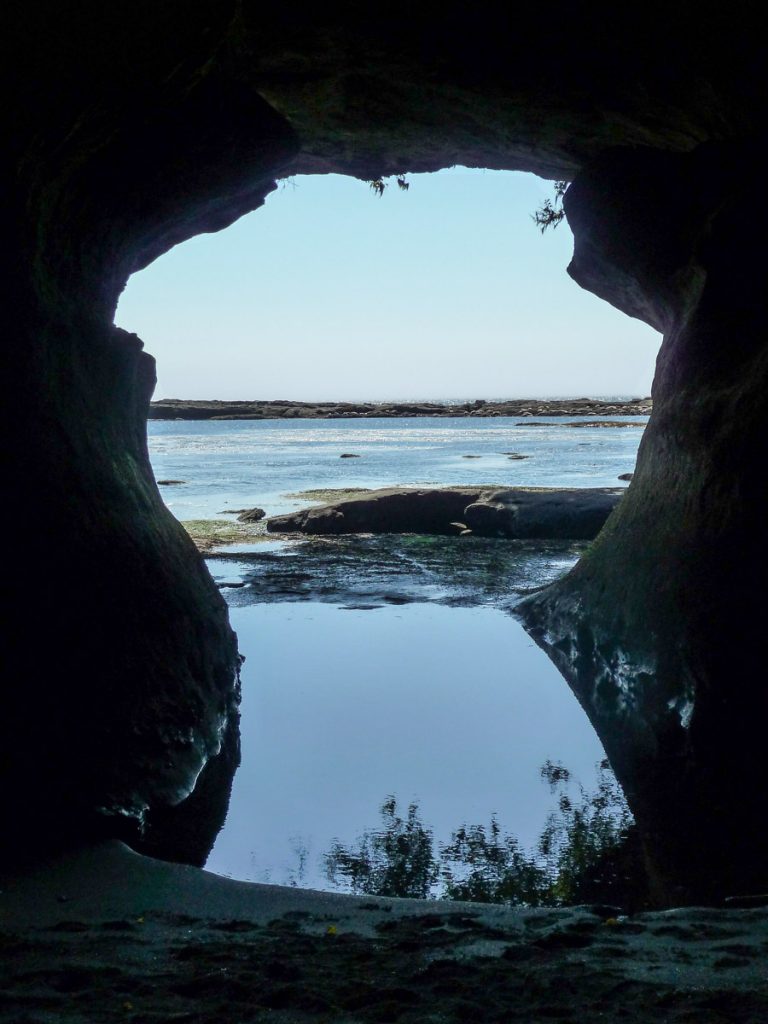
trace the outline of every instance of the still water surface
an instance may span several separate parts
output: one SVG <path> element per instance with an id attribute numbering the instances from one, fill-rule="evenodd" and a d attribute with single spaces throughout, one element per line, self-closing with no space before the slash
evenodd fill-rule
<path id="1" fill-rule="evenodd" d="M 398 540 L 374 539 L 370 552 L 360 550 L 361 539 L 343 540 L 326 556 L 311 545 L 259 545 L 240 560 L 213 559 L 208 563 L 217 581 L 247 585 L 225 591 L 243 655 L 242 765 L 235 778 L 229 815 L 209 860 L 208 869 L 237 878 L 327 888 L 321 858 L 336 837 L 346 843 L 378 824 L 378 808 L 388 795 L 395 794 L 402 811 L 414 799 L 440 842 L 461 824 L 487 824 L 491 815 L 531 847 L 553 805 L 538 771 L 547 759 L 563 762 L 588 789 L 604 751 L 560 673 L 507 612 L 522 592 L 568 569 L 579 553 L 566 547 L 553 551 L 478 539 L 459 549 L 460 538 Z M 496 483 L 513 486 L 621 486 L 617 475 L 633 470 L 640 428 L 575 429 L 554 418 L 539 428 L 512 419 L 149 422 L 150 450 L 157 478 L 186 481 L 162 492 L 179 519 L 220 517 L 224 510 L 259 505 L 274 515 L 308 503 L 292 495 L 305 489 L 420 484 Z M 508 451 L 529 456 L 511 461 Z"/>
<path id="2" fill-rule="evenodd" d="M 414 798 L 440 841 L 463 823 L 487 824 L 492 813 L 525 843 L 532 845 L 552 804 L 538 774 L 546 758 L 560 759 L 586 783 L 593 782 L 595 763 L 604 755 L 597 737 L 561 676 L 513 618 L 497 610 L 420 604 L 345 612 L 328 605 L 308 602 L 233 608 L 232 619 L 246 658 L 242 710 L 242 765 L 235 779 L 229 816 L 207 865 L 211 870 L 243 879 L 284 883 L 295 879 L 300 847 L 309 853 L 303 885 L 328 888 L 319 860 L 336 836 L 348 844 L 363 829 L 378 825 L 378 806 L 392 793 L 403 808 Z"/>

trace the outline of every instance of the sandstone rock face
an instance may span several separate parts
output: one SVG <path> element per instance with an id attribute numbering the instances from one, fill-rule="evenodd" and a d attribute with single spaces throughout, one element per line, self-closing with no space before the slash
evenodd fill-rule
<path id="1" fill-rule="evenodd" d="M 260 202 L 273 187 L 273 172 L 296 148 L 291 128 L 257 96 L 220 76 L 211 66 L 212 52 L 221 44 L 231 13 L 213 4 L 196 5 L 194 12 L 171 6 L 145 23 L 87 4 L 76 12 L 34 5 L 19 12 L 6 37 L 20 59 L 13 71 L 19 102 L 8 137 L 13 181 L 4 191 L 5 221 L 14 232 L 15 257 L 8 284 L 15 303 L 6 346 L 9 362 L 10 479 L 23 482 L 30 509 L 22 521 L 7 576 L 14 581 L 13 606 L 4 623 L 8 633 L 0 742 L 3 752 L 0 811 L 8 826 L 2 856 L 28 858 L 30 851 L 90 835 L 116 835 L 150 845 L 156 854 L 202 862 L 215 834 L 222 803 L 210 798 L 211 823 L 201 820 L 184 853 L 178 837 L 199 813 L 186 799 L 195 785 L 233 770 L 236 759 L 239 654 L 223 602 L 189 537 L 164 507 L 148 463 L 145 425 L 155 379 L 154 362 L 138 338 L 112 326 L 114 307 L 128 274 L 186 236 L 223 226 Z M 152 834 L 156 813 L 180 807 L 175 828 Z M 230 120 L 220 118 L 221 109 L 240 112 Z"/>
<path id="2" fill-rule="evenodd" d="M 225 744 L 237 714 L 237 654 L 223 604 L 192 545 L 164 508 L 148 468 L 144 431 L 154 370 L 138 339 L 112 327 L 114 307 L 128 276 L 186 237 L 220 228 L 259 206 L 278 176 L 307 171 L 352 173 L 365 179 L 456 164 L 526 170 L 575 181 L 565 203 L 577 242 L 571 273 L 582 286 L 664 331 L 652 412 L 631 486 L 591 553 L 565 581 L 528 603 L 525 621 L 565 673 L 598 729 L 629 796 L 658 876 L 661 898 L 708 898 L 765 884 L 765 810 L 753 795 L 766 792 L 766 761 L 759 753 L 768 724 L 761 639 L 766 529 L 764 510 L 766 351 L 764 335 L 761 180 L 765 77 L 758 9 L 728 10 L 685 2 L 657 10 L 550 3 L 544 38 L 539 10 L 447 2 L 434 12 L 323 3 L 297 19 L 292 9 L 213 0 L 142 5 L 52 5 L 31 1 L 5 12 L 10 82 L 2 197 L 12 307 L 5 319 L 12 480 L 23 481 L 26 509 L 7 574 L 14 586 L 8 633 L 0 810 L 12 827 L 7 849 L 99 829 L 110 833 L 177 804 L 179 830 L 198 771 Z"/>
<path id="3" fill-rule="evenodd" d="M 763 275 L 762 260 L 748 259 L 753 231 L 762 229 L 764 210 L 753 220 L 740 213 L 748 197 L 738 169 L 754 163 L 754 152 L 712 145 L 687 156 L 622 151 L 602 157 L 569 191 L 566 210 L 577 240 L 570 275 L 601 296 L 665 330 L 654 389 L 654 411 L 642 441 L 632 482 L 616 514 L 583 561 L 562 581 L 523 603 L 520 612 L 527 626 L 568 679 L 600 735 L 645 833 L 666 899 L 708 899 L 714 893 L 764 889 L 768 849 L 764 801 L 754 794 L 767 792 L 768 764 L 758 757 L 767 725 L 762 640 L 765 518 L 760 506 L 763 483 L 753 467 L 765 465 L 768 448 L 762 424 L 768 369 L 763 308 L 755 299 Z"/>

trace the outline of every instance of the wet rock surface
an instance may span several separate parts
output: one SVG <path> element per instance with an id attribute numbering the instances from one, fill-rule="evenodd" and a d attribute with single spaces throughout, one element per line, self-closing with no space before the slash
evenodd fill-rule
<path id="1" fill-rule="evenodd" d="M 270 518 L 266 527 L 271 533 L 337 534 L 360 533 L 417 533 L 493 537 L 517 539 L 566 540 L 589 540 L 594 538 L 625 492 L 620 488 L 540 489 L 528 488 L 502 488 L 492 489 L 453 487 L 436 489 L 394 488 L 372 491 L 334 503 Z"/>
<path id="2" fill-rule="evenodd" d="M 513 607 L 522 596 L 555 580 L 574 564 L 586 545 L 578 542 L 530 543 L 491 538 L 383 534 L 369 537 L 350 535 L 290 542 L 281 550 L 239 552 L 224 548 L 208 556 L 208 566 L 220 586 L 237 588 L 227 596 L 231 607 L 254 603 L 310 600 L 325 601 L 349 608 L 373 608 L 385 605 L 427 602 L 461 606 Z"/>
<path id="3" fill-rule="evenodd" d="M 247 510 L 240 510 L 237 515 L 237 519 L 239 522 L 250 523 L 254 523 L 264 519 L 266 515 L 265 510 L 259 507 L 255 507 Z"/>

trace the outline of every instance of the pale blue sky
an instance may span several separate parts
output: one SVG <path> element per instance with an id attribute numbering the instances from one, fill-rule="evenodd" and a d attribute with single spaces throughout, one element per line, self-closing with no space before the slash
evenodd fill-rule
<path id="1" fill-rule="evenodd" d="M 159 364 L 156 397 L 319 400 L 648 395 L 660 335 L 579 288 L 564 272 L 572 253 L 572 237 L 566 224 L 541 236 L 529 216 L 552 191 L 552 184 L 528 174 L 455 168 L 434 174 L 409 176 L 410 190 L 402 193 L 393 182 L 380 199 L 363 182 L 335 175 L 300 177 L 282 184 L 260 209 L 219 234 L 199 236 L 175 248 L 131 279 L 120 301 L 115 322 L 140 336 Z"/>

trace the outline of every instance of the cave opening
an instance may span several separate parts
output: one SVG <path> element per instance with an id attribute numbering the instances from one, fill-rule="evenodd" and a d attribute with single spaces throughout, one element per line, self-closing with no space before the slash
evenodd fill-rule
<path id="1" fill-rule="evenodd" d="M 12 679 L 25 680 L 34 654 L 36 687 L 10 686 L 2 740 L 14 781 L 3 787 L 4 817 L 19 823 L 12 847 L 137 827 L 148 814 L 173 818 L 171 829 L 152 828 L 155 851 L 198 862 L 206 837 L 194 835 L 196 810 L 236 760 L 237 651 L 225 606 L 189 537 L 166 510 L 151 474 L 144 429 L 154 371 L 138 337 L 113 325 L 112 314 L 127 277 L 185 239 L 220 229 L 261 205 L 282 175 L 336 172 L 365 179 L 459 164 L 525 170 L 572 182 L 564 203 L 576 245 L 570 272 L 585 289 L 664 332 L 649 420 L 631 485 L 613 518 L 572 572 L 516 608 L 529 633 L 557 664 L 595 725 L 631 799 L 659 879 L 659 901 L 716 899 L 744 889 L 763 891 L 767 859 L 764 809 L 750 794 L 767 788 L 761 749 L 765 724 L 762 624 L 764 501 L 766 355 L 759 242 L 764 209 L 754 202 L 762 153 L 765 64 L 754 17 L 669 7 L 660 19 L 613 6 L 604 18 L 561 4 L 543 41 L 539 11 L 468 12 L 462 4 L 394 19 L 388 11 L 316 8 L 300 23 L 289 13 L 240 4 L 146 7 L 129 20 L 118 5 L 93 11 L 47 10 L 43 32 L 34 7 L 11 21 L 16 63 L 8 197 L 14 305 L 11 402 L 22 442 L 13 447 L 12 478 L 29 482 L 21 551 L 30 552 L 34 571 L 17 561 L 11 632 Z M 43 645 L 29 607 L 47 624 Z"/>
<path id="2" fill-rule="evenodd" d="M 208 863 L 213 870 L 247 879 L 327 884 L 318 865 L 334 840 L 352 841 L 386 796 L 416 800 L 442 843 L 459 825 L 499 818 L 530 849 L 552 808 L 538 773 L 543 763 L 562 760 L 586 789 L 595 789 L 604 752 L 588 721 L 549 660 L 507 614 L 519 594 L 552 581 L 572 566 L 584 547 L 570 542 L 509 552 L 509 542 L 488 540 L 447 556 L 435 538 L 363 547 L 357 541 L 296 556 L 296 546 L 256 531 L 238 536 L 236 511 L 262 504 L 270 517 L 306 505 L 311 492 L 432 484 L 540 487 L 621 487 L 632 470 L 640 431 L 612 428 L 584 432 L 559 427 L 564 420 L 536 414 L 537 431 L 510 415 L 492 419 L 419 417 L 387 424 L 382 418 L 304 420 L 292 401 L 449 401 L 463 417 L 467 401 L 518 398 L 638 398 L 648 394 L 659 335 L 578 288 L 563 272 L 573 247 L 567 223 L 540 239 L 531 215 L 551 193 L 551 183 L 528 174 L 459 169 L 409 177 L 409 189 L 377 195 L 357 180 L 335 176 L 289 178 L 256 213 L 216 235 L 196 236 L 131 279 L 118 308 L 115 322 L 139 335 L 158 361 L 158 399 L 284 400 L 278 419 L 241 420 L 230 408 L 221 419 L 149 419 L 150 454 L 165 503 L 193 534 L 226 598 L 246 661 L 243 667 L 243 764 L 235 778 L 229 816 Z M 475 579 L 455 584 L 462 559 L 477 560 Z M 391 569 L 398 560 L 415 566 L 412 578 Z M 334 573 L 334 586 L 306 585 Z M 622 409 L 618 421 L 645 422 Z M 350 560 L 360 578 L 350 582 Z"/>
<path id="3" fill-rule="evenodd" d="M 6 667 L 0 725 L 1 907 L 10 971 L 4 994 L 9 1020 L 50 1014 L 158 1018 L 269 1015 L 487 1019 L 573 1017 L 610 1005 L 618 1017 L 767 1019 L 764 961 L 768 872 L 765 646 L 765 468 L 768 458 L 762 183 L 766 82 L 761 8 L 757 5 L 466 5 L 264 5 L 232 0 L 120 4 L 37 4 L 6 4 L 8 89 L 4 213 L 9 481 L 20 488 L 7 568 Z M 649 415 L 631 481 L 609 521 L 570 571 L 506 609 L 438 600 L 462 592 L 498 602 L 497 579 L 517 587 L 558 568 L 554 554 L 535 567 L 498 564 L 499 538 L 481 538 L 479 523 L 499 523 L 509 506 L 481 498 L 462 508 L 454 564 L 438 557 L 447 539 L 292 533 L 251 543 L 234 510 L 262 497 L 252 479 L 219 505 L 222 456 L 190 421 L 153 419 L 146 429 L 158 353 L 161 389 L 179 396 L 157 333 L 132 317 L 115 327 L 113 313 L 127 279 L 159 259 L 150 275 L 245 215 L 291 197 L 273 183 L 292 176 L 353 175 L 370 210 L 392 222 L 417 206 L 420 182 L 378 195 L 363 183 L 455 164 L 530 172 L 572 182 L 563 203 L 568 223 L 540 241 L 524 209 L 520 230 L 541 253 L 574 232 L 571 274 L 585 291 L 663 332 Z M 494 799 L 490 777 L 476 778 L 463 755 L 472 735 L 513 757 L 556 716 L 544 697 L 564 685 L 592 723 L 630 806 L 657 913 L 626 920 L 634 905 L 585 895 L 556 914 L 341 897 L 239 883 L 199 871 L 244 777 L 272 779 L 306 753 L 333 796 L 359 782 L 353 752 L 400 764 L 405 732 L 432 771 Z M 383 778 L 333 850 L 335 866 L 366 870 L 354 832 L 375 852 L 410 828 L 422 853 L 420 822 L 438 827 L 426 795 Z M 547 445 L 549 425 L 501 445 L 490 433 L 457 436 L 445 468 L 477 482 L 493 467 L 522 481 Z M 241 529 L 240 544 L 207 558 L 175 516 L 185 502 L 181 451 L 210 475 L 210 513 Z M 438 397 L 508 392 L 476 374 L 491 359 L 467 342 L 429 362 Z M 361 484 L 378 448 L 397 444 L 379 433 L 365 444 L 341 434 L 308 462 Z M 551 671 L 533 687 L 541 705 L 507 707 L 521 729 L 511 738 L 498 708 L 516 692 L 498 663 Z M 267 810 L 287 823 L 293 881 L 318 853 L 287 801 Z M 331 261 L 327 244 L 301 284 L 287 255 L 282 325 Z M 328 713 L 319 666 L 342 655 L 347 704 Z M 186 329 L 187 365 L 196 346 L 234 364 L 200 314 Z M 458 299 L 478 258 L 466 235 L 441 253 L 464 264 L 449 297 Z M 486 808 L 470 813 L 453 850 L 491 835 Z M 581 813 L 580 797 L 562 789 L 567 757 L 547 763 L 543 781 Z M 284 418 L 281 457 L 307 446 L 300 418 Z M 367 581 L 342 610 L 316 593 L 339 594 L 338 578 Z M 333 525 L 346 510 L 294 509 L 304 526 Z M 382 321 L 403 287 L 377 279 L 376 311 Z M 428 351 L 416 338 L 396 380 L 406 380 Z M 415 656 L 399 665 L 395 625 L 413 634 Z M 389 344 L 374 381 L 389 400 L 386 372 L 398 363 Z M 383 264 L 405 272 L 401 234 Z M 263 371 L 272 352 L 252 316 Z M 518 823 L 497 804 L 501 841 Z M 350 430 L 346 421 L 315 420 L 311 430 Z M 364 363 L 353 345 L 332 369 Z M 243 758 L 240 772 L 239 689 L 243 688 Z M 445 385 L 447 370 L 459 370 L 461 390 Z M 574 448 L 592 436 L 564 428 Z M 453 764 L 433 764 L 436 740 Z M 391 701 L 395 688 L 407 691 L 399 715 Z M 416 694 L 407 684 L 416 671 L 427 685 Z M 434 433 L 448 429 L 448 416 L 429 420 Z M 289 673 L 305 690 L 291 693 L 282 684 Z M 378 751 L 362 725 L 378 723 Z M 318 365 L 292 349 L 294 367 Z M 278 599 L 248 604 L 255 589 Z M 248 733 L 259 720 L 273 735 Z M 259 393 L 247 366 L 248 395 Z"/>
<path id="4" fill-rule="evenodd" d="M 606 970 L 599 937 L 622 938 L 595 916 L 593 933 L 547 925 L 521 946 L 521 920 L 545 917 L 494 910 L 485 920 L 508 921 L 502 958 L 457 964 L 478 1009 L 432 971 L 436 951 L 460 957 L 484 939 L 466 914 L 465 945 L 433 919 L 378 934 L 366 948 L 380 965 L 372 984 L 394 1000 L 393 976 L 403 966 L 418 986 L 403 1015 L 418 1016 L 420 1006 L 479 1019 L 503 1016 L 513 1003 L 525 1019 L 606 1003 L 634 1017 L 726 1013 L 761 1019 L 759 912 L 715 908 L 732 896 L 740 907 L 760 908 L 768 887 L 766 700 L 764 645 L 768 356 L 765 334 L 762 180 L 766 65 L 758 5 L 547 5 L 409 5 L 314 5 L 310 10 L 215 0 L 142 4 L 6 4 L 10 78 L 4 206 L 8 293 L 9 482 L 25 482 L 18 527 L 11 544 L 0 790 L 4 860 L 16 869 L 1 896 L 23 928 L 11 998 L 21 1002 L 14 1020 L 64 997 L 75 1013 L 163 1014 L 165 989 L 169 1013 L 220 1014 L 222 997 L 248 1015 L 312 1008 L 321 1016 L 348 1002 L 362 949 L 335 925 L 354 901 L 335 899 L 332 926 L 321 905 L 316 936 L 302 934 L 308 897 L 292 893 L 230 882 L 190 868 L 203 863 L 224 815 L 239 751 L 239 657 L 228 609 L 248 587 L 217 588 L 194 542 L 162 502 L 146 447 L 146 422 L 154 376 L 152 331 L 113 325 L 113 310 L 128 277 L 183 241 L 221 229 L 264 204 L 277 178 L 335 172 L 365 181 L 460 164 L 521 170 L 572 181 L 563 204 L 575 244 L 571 272 L 584 289 L 663 332 L 649 417 L 631 483 L 609 523 L 570 572 L 514 605 L 514 618 L 566 681 L 599 735 L 632 809 L 658 906 L 707 905 L 661 929 L 645 920 Z M 396 646 L 371 636 L 375 624 L 410 608 L 394 603 L 383 609 L 347 609 L 349 635 L 338 643 L 352 665 Z M 474 685 L 501 682 L 492 670 L 464 657 L 461 628 L 449 630 L 448 662 Z M 416 207 L 416 184 L 380 197 L 360 185 L 371 210 Z M 338 985 L 315 1002 L 312 982 L 334 961 Z M 474 348 L 449 361 L 476 390 Z M 471 615 L 490 624 L 490 610 L 439 606 L 439 617 Z M 571 988 L 566 961 L 599 956 Z M 432 741 L 435 709 L 406 722 Z M 341 763 L 350 751 L 325 732 L 324 756 Z M 274 951 L 299 965 L 301 975 L 272 972 Z M 307 627 L 326 640 L 323 604 Z M 40 927 L 69 922 L 51 945 Z M 232 934 L 224 952 L 211 910 Z M 375 828 L 375 807 L 367 806 L 358 828 Z M 722 949 L 738 917 L 738 948 Z M 402 549 L 399 562 L 413 572 L 414 551 Z M 506 976 L 498 1000 L 485 983 Z M 124 974 L 132 947 L 140 974 Z M 532 968 L 542 985 L 516 984 Z M 87 978 L 70 954 L 87 953 Z M 504 462 L 521 474 L 533 459 Z M 210 960 L 197 960 L 197 949 L 212 942 Z M 364 564 L 350 541 L 347 564 Z M 308 568 L 302 584 L 328 577 Z M 502 511 L 477 500 L 491 520 Z"/>

